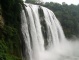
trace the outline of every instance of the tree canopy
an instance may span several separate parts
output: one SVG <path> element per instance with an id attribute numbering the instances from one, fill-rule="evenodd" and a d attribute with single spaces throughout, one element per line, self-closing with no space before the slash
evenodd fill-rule
<path id="1" fill-rule="evenodd" d="M 21 55 L 21 42 L 20 44 L 21 38 L 23 36 L 20 36 L 21 28 L 20 30 L 21 26 L 20 28 L 21 20 L 20 20 L 21 4 L 23 3 L 22 0 L 0 0 L 0 7 L 1 5 L 0 10 L 0 20 L 3 16 L 4 24 L 3 28 L 0 28 L 0 60 L 22 60 Z M 58 3 L 48 2 L 47 2 L 44 4 L 41 3 L 39 4 L 48 8 L 54 12 L 59 21 L 60 21 L 66 36 L 67 37 L 69 38 L 73 36 L 74 35 L 78 37 L 79 37 L 79 5 L 75 5 L 71 4 L 72 5 L 66 5 L 68 4 L 64 3 L 62 5 Z M 39 0 L 26 0 L 27 3 L 31 3 L 40 2 Z M 43 20 L 41 23 L 43 28 L 43 26 L 47 26 L 45 24 L 45 21 L 43 24 Z M 45 30 L 46 30 L 46 27 L 41 31 L 44 33 L 44 36 L 46 32 L 42 31 Z M 42 11 L 40 10 L 41 12 L 40 17 L 43 16 Z"/>
<path id="2" fill-rule="evenodd" d="M 21 60 L 22 59 L 21 56 L 21 45 L 20 40 L 21 40 L 19 32 L 20 32 L 20 23 L 21 25 L 20 20 L 21 22 L 20 18 L 21 6 L 22 0 L 0 0 L 0 4 L 1 8 L 0 13 L 1 11 L 1 16 L 2 16 L 4 21 L 4 25 L 3 28 L 0 28 L 0 60 Z"/>
<path id="3" fill-rule="evenodd" d="M 62 3 L 62 5 L 58 3 L 48 2 L 44 3 L 46 4 L 39 4 L 42 5 L 48 8 L 53 11 L 60 22 L 62 26 L 65 33 L 66 37 L 72 37 L 73 35 L 79 37 L 79 5 L 72 5 L 74 4 L 69 5 L 65 3 Z"/>
<path id="4" fill-rule="evenodd" d="M 40 0 L 27 0 L 24 2 L 29 3 L 40 3 L 42 1 Z"/>

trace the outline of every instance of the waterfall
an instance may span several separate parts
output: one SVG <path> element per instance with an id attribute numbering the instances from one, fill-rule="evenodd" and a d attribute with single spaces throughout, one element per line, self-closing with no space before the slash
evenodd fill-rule
<path id="1" fill-rule="evenodd" d="M 58 56 L 58 55 L 55 49 L 57 49 L 57 50 L 60 54 L 61 50 L 62 49 L 63 51 L 61 52 L 64 52 L 64 49 L 68 50 L 65 48 L 60 48 L 58 47 L 62 44 L 59 43 L 63 43 L 64 44 L 63 42 L 65 41 L 66 43 L 66 39 L 63 31 L 59 21 L 58 21 L 56 17 L 52 11 L 44 7 L 38 5 L 26 4 L 25 3 L 26 7 L 25 5 L 25 10 L 22 10 L 21 17 L 22 21 L 21 19 L 22 32 L 25 44 L 25 45 L 24 49 L 25 47 L 24 54 L 26 56 L 23 56 L 23 60 L 56 60 L 58 59 L 54 57 L 54 58 L 52 57 L 56 55 L 57 58 Z"/>

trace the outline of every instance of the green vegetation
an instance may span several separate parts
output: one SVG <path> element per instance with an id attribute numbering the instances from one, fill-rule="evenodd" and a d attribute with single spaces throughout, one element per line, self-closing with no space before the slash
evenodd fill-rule
<path id="1" fill-rule="evenodd" d="M 4 24 L 3 26 L 2 24 L 3 28 L 0 27 L 0 60 L 21 60 L 22 59 L 21 54 L 21 42 L 20 44 L 21 39 L 20 32 L 21 34 L 20 30 L 20 26 L 21 22 L 20 23 L 21 20 L 20 19 L 21 5 L 23 3 L 22 0 L 1 0 L 0 3 L 0 7 L 1 5 L 0 10 L 0 17 L 2 18 L 1 21 L 3 18 L 4 22 Z"/>
<path id="2" fill-rule="evenodd" d="M 29 3 L 35 3 L 33 4 L 37 3 L 40 3 L 42 1 L 38 0 L 27 0 L 24 2 Z"/>
<path id="3" fill-rule="evenodd" d="M 29 0 L 30 3 L 32 3 L 44 6 L 48 8 L 53 11 L 60 22 L 62 26 L 64 31 L 67 38 L 71 38 L 73 36 L 79 37 L 79 5 L 72 5 L 74 4 L 68 5 L 64 2 L 63 1 L 62 5 L 58 3 L 49 2 L 43 3 L 45 4 L 41 3 L 34 3 L 38 0 Z M 27 2 L 28 0 L 25 1 Z M 42 14 L 41 13 L 41 15 L 42 15 Z"/>
<path id="4" fill-rule="evenodd" d="M 0 3 L 0 60 L 22 60 L 21 53 L 21 43 L 20 43 L 22 35 L 21 37 L 21 30 L 20 32 L 21 28 L 20 30 L 21 26 L 20 28 L 21 21 L 20 19 L 21 5 L 23 5 L 23 4 L 22 0 L 1 0 Z M 49 4 L 48 2 L 44 4 L 40 3 L 39 4 L 44 6 L 52 10 L 52 12 L 53 10 L 55 14 L 61 23 L 64 30 L 65 34 L 67 37 L 72 37 L 70 36 L 74 35 L 78 37 L 79 37 L 79 5 L 75 5 L 71 4 L 72 5 L 68 5 L 65 3 L 61 4 L 63 5 L 56 3 L 50 2 Z M 42 15 L 43 14 L 42 10 L 40 10 L 41 14 L 40 14 L 40 18 L 41 18 L 45 17 Z M 29 3 L 31 1 L 33 3 L 33 2 L 36 3 L 34 2 L 38 0 L 33 0 L 33 1 L 31 0 L 29 0 L 25 1 Z M 41 22 L 42 26 L 46 26 L 44 21 L 44 25 L 43 23 L 43 19 L 41 19 Z M 45 34 L 47 32 L 41 31 Z M 46 30 L 46 27 L 43 29 Z"/>
<path id="5" fill-rule="evenodd" d="M 26 0 L 27 3 L 35 3 L 37 1 L 35 0 Z"/>
<path id="6" fill-rule="evenodd" d="M 71 4 L 72 5 L 67 5 L 67 4 L 63 2 L 62 5 L 58 3 L 54 3 L 52 2 L 48 3 L 50 2 L 46 2 L 45 4 L 40 3 L 39 5 L 45 6 L 46 7 L 53 11 L 60 22 L 62 26 L 65 33 L 66 37 L 70 38 L 71 37 L 74 35 L 74 36 L 79 37 L 79 5 L 75 5 Z"/>

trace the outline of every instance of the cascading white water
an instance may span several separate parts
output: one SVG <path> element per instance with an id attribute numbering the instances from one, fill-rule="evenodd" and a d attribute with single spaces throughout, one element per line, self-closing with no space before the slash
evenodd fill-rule
<path id="1" fill-rule="evenodd" d="M 25 56 L 24 58 L 23 56 L 23 60 L 28 60 L 26 59 L 30 60 L 66 60 L 64 59 L 68 60 L 72 60 L 72 56 L 69 55 L 69 56 L 66 54 L 68 53 L 72 54 L 69 52 L 72 51 L 72 47 L 71 49 L 72 44 L 68 42 L 67 42 L 65 37 L 61 26 L 59 22 L 52 11 L 44 7 L 38 5 L 26 4 L 25 3 L 26 7 L 25 5 L 25 10 L 22 10 L 21 17 L 22 21 L 21 19 L 22 27 L 22 33 L 24 38 L 25 46 Z M 66 59 L 65 57 L 69 57 L 69 59 Z M 27 55 L 30 57 L 26 57 Z M 41 14 L 42 11 L 42 16 Z M 73 59 L 74 60 L 74 56 Z M 75 58 L 77 58 L 76 56 Z M 28 54 L 27 53 L 28 51 Z M 61 58 L 62 56 L 62 59 Z"/>

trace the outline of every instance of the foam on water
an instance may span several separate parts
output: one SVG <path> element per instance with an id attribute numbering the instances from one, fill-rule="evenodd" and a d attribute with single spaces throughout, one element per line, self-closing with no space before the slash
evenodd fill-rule
<path id="1" fill-rule="evenodd" d="M 23 56 L 23 60 L 79 60 L 79 42 L 78 40 L 74 41 L 66 39 L 62 28 L 59 21 L 57 19 L 52 11 L 44 7 L 38 5 L 26 4 L 25 3 L 26 7 L 25 5 L 25 11 L 23 8 L 21 15 L 21 19 L 22 19 L 21 21 L 22 25 L 21 23 L 22 29 L 21 27 L 22 31 L 22 32 L 24 40 L 24 44 L 23 46 L 24 48 L 23 53 L 24 51 Z M 42 12 L 42 18 L 40 15 L 41 13 L 39 12 L 39 8 Z"/>

